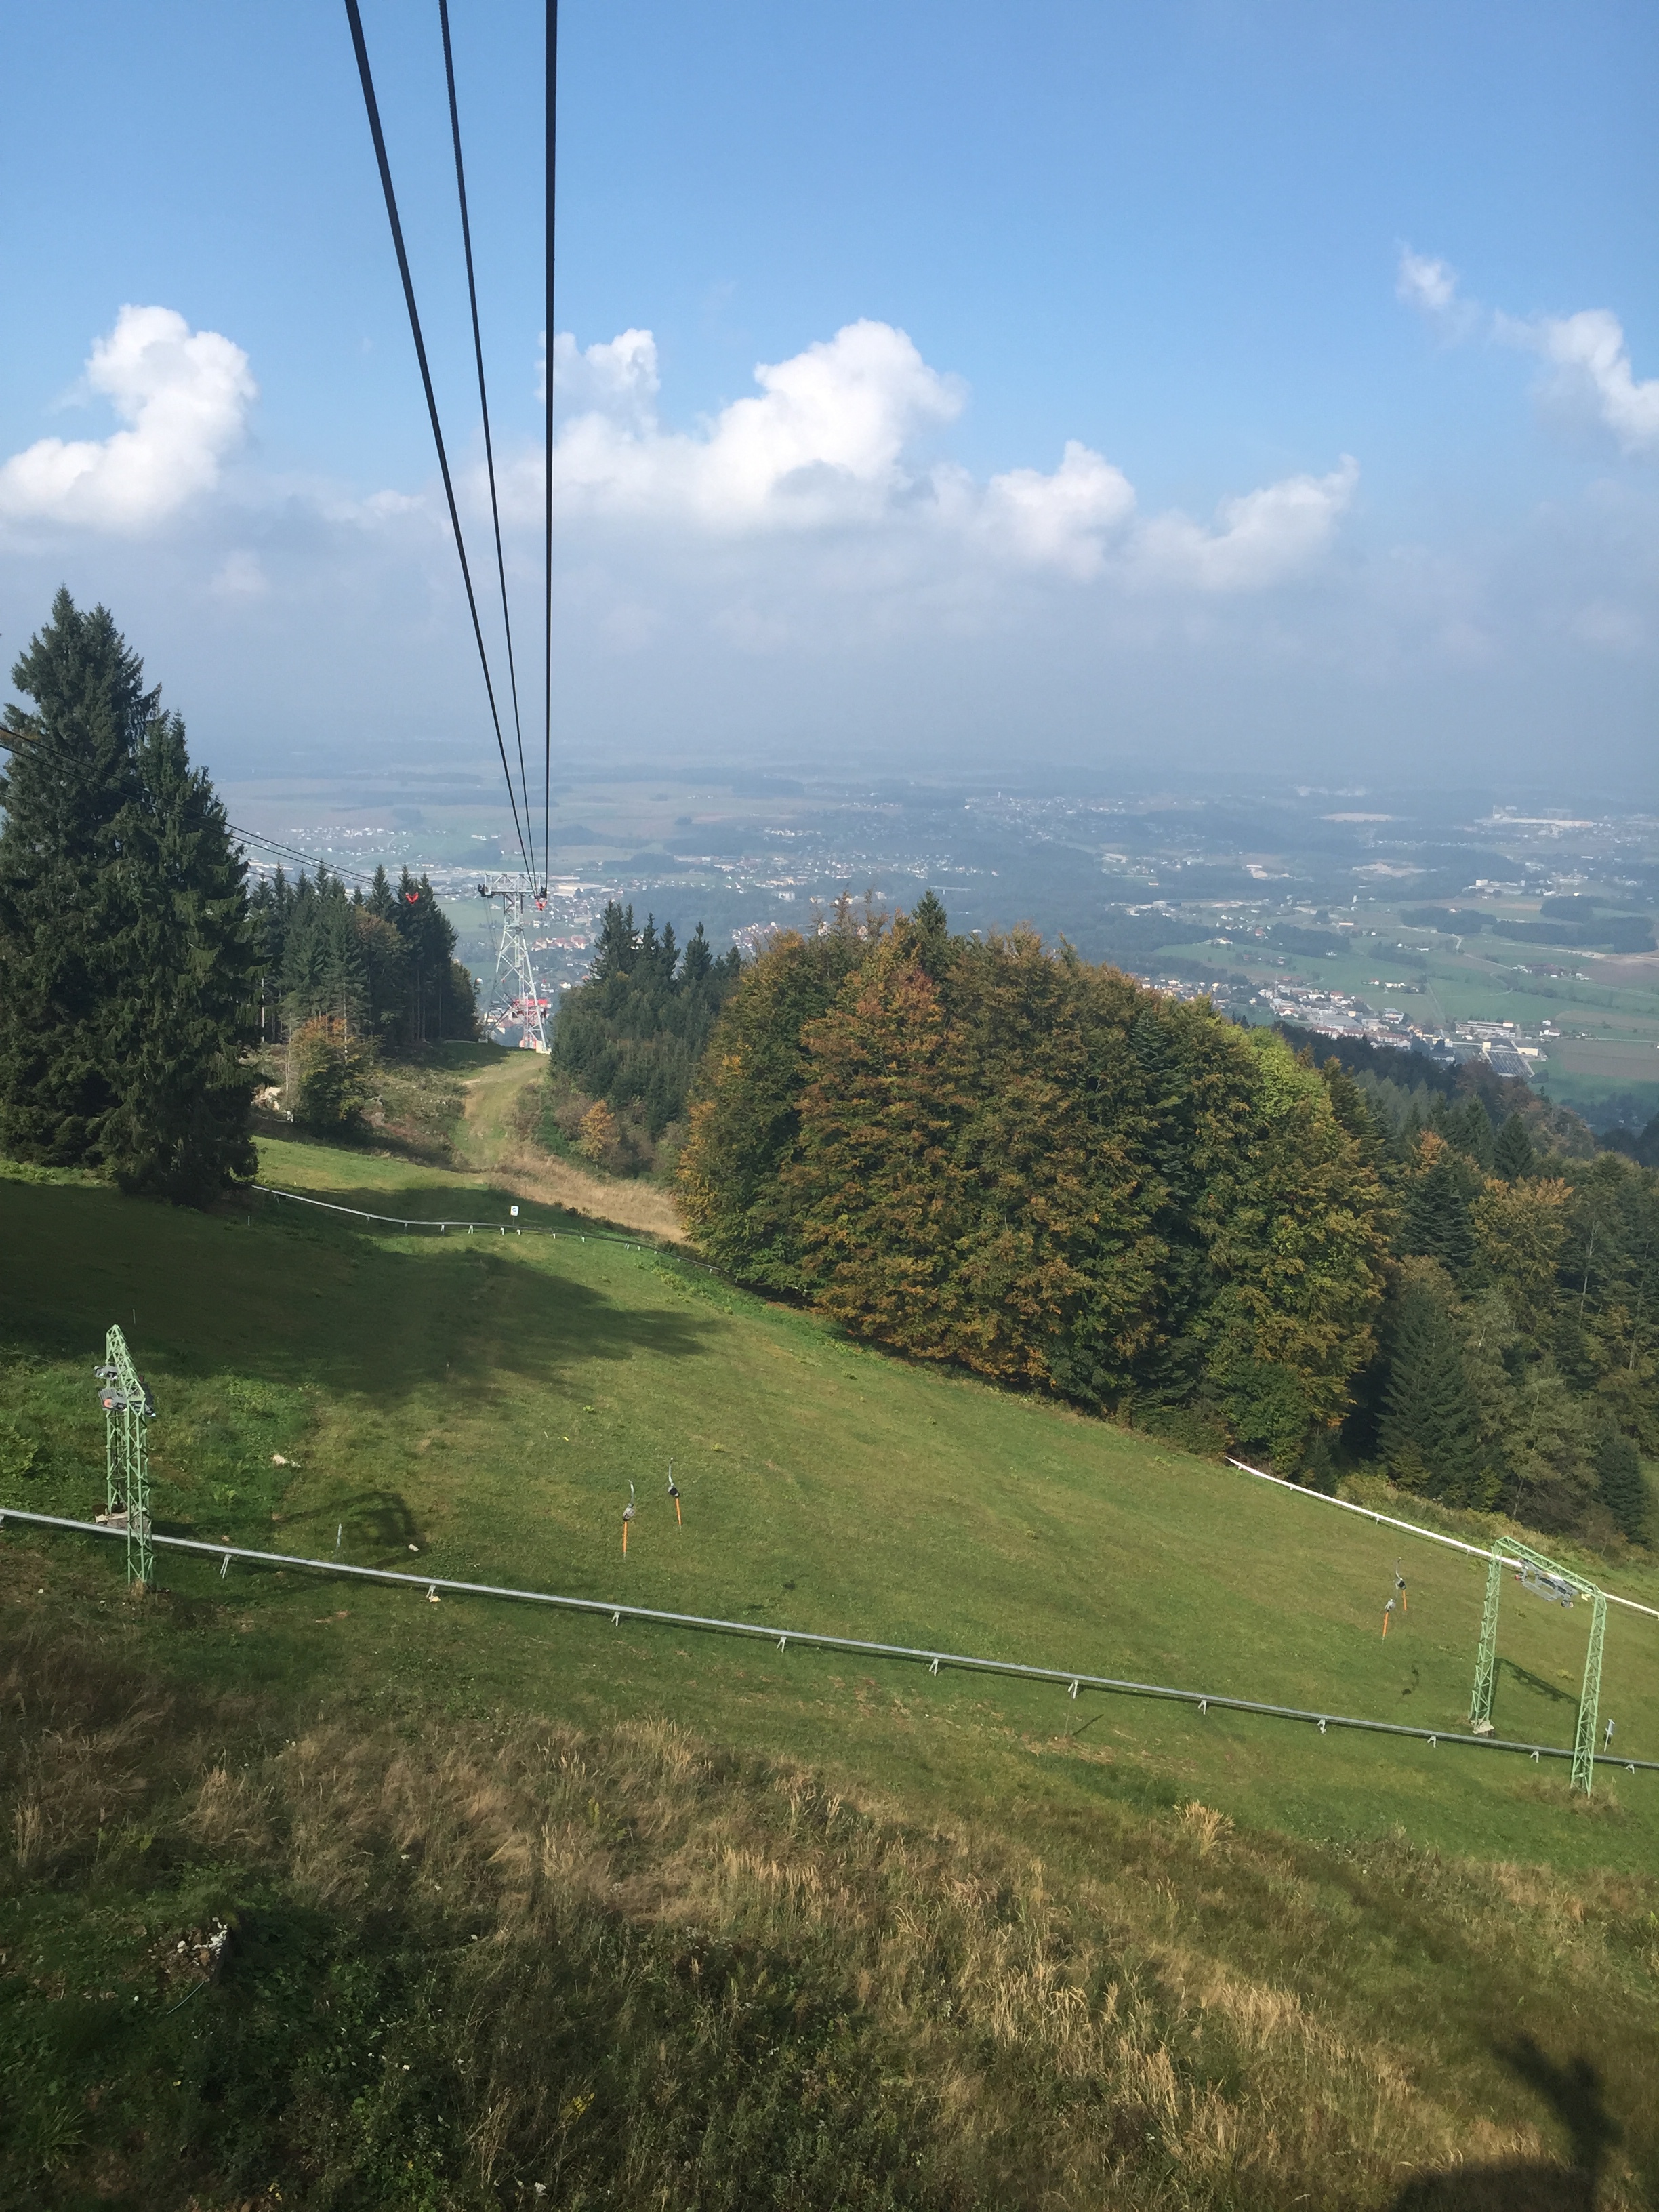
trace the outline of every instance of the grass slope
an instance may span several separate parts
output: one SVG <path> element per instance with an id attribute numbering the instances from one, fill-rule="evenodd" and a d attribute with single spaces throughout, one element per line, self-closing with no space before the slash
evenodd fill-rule
<path id="1" fill-rule="evenodd" d="M 744 1297 L 677 1261 L 580 1237 L 374 1238 L 319 1217 L 212 1220 L 125 1204 L 107 1192 L 0 1184 L 0 1218 L 17 1260 L 0 1295 L 0 1328 L 46 1364 L 12 1370 L 5 1400 L 21 1433 L 35 1420 L 44 1462 L 26 1487 L 46 1510 L 87 1510 L 101 1486 L 101 1416 L 84 1375 L 108 1320 L 126 1325 L 163 1408 L 151 1438 L 161 1525 L 316 1553 L 380 1565 L 420 1563 L 439 1573 L 1006 1657 L 1454 1729 L 1466 1713 L 1485 1570 L 1103 1423 L 854 1348 L 810 1316 Z M 1636 1867 L 1659 1858 L 1659 1793 L 1647 1777 L 1608 1777 L 1590 1816 L 1561 1816 L 1552 1775 L 1516 1762 L 1114 1700 L 891 1668 L 860 1701 L 842 1663 L 701 1639 L 682 1657 L 672 1638 L 471 1606 L 429 1609 L 359 1589 L 348 1601 L 359 1627 L 437 1681 L 551 1682 L 586 1712 L 657 1710 L 725 1733 L 786 1729 L 810 1756 L 836 1756 L 870 1697 L 905 1723 L 882 1731 L 888 1773 L 940 1761 L 978 1787 L 1032 1786 L 1035 1770 L 1129 1767 L 1150 1790 L 1206 1791 L 1236 1816 L 1312 1832 L 1400 1821 L 1444 1849 Z M 1496 1717 L 1503 1734 L 1570 1743 L 1585 1623 L 1510 1591 Z M 276 1145 L 264 1156 L 278 1179 L 297 1188 L 307 1173 L 345 1204 L 435 1215 L 457 1209 L 455 1185 L 393 1162 Z M 1616 1613 L 1608 1639 L 1602 1702 L 1629 1756 L 1659 1756 L 1659 1624 Z M 316 1593 L 249 1577 L 245 1599 L 314 1664 Z M 1379 1637 L 1396 1557 L 1410 1581 L 1410 1617 Z M 212 1570 L 174 1563 L 168 1586 L 205 1591 Z M 624 1563 L 619 1517 L 633 1480 L 641 1508 Z M 682 1530 L 665 1496 L 669 1459 L 684 1496 Z"/>
<path id="2" fill-rule="evenodd" d="M 143 1960 L 168 1929 L 252 1895 L 283 1925 L 332 1898 L 355 1931 L 300 1944 L 307 2006 L 361 1948 L 402 1992 L 328 2002 L 409 2021 L 416 1952 L 449 1960 L 421 2003 L 452 2020 L 506 2005 L 451 1954 L 564 1920 L 586 1945 L 659 1942 L 641 2006 L 555 2112 L 500 2118 L 518 2180 L 588 2111 L 625 2110 L 641 2051 L 689 2037 L 697 2111 L 726 2112 L 740 2077 L 774 2113 L 729 2169 L 768 2158 L 800 2081 L 732 2054 L 684 1990 L 686 1928 L 759 1946 L 826 2027 L 800 2064 L 896 2085 L 835 2122 L 872 2177 L 842 2197 L 804 2176 L 788 2203 L 1097 2202 L 1109 2172 L 1127 2203 L 1386 2202 L 1402 2164 L 1561 2145 L 1534 2125 L 1559 2065 L 1589 2056 L 1628 2136 L 1618 2203 L 1649 2203 L 1656 2124 L 1639 2083 L 1659 2072 L 1659 1776 L 1605 1777 L 1589 1806 L 1568 1802 L 1563 1767 L 1024 1686 L 365 1589 L 166 1559 L 155 1601 L 126 1606 L 114 1556 L 12 1529 L 0 1543 L 16 1709 L 46 1727 L 38 1787 L 14 1771 L 33 1993 L 88 1989 L 93 2045 L 111 1943 Z M 676 1259 L 570 1234 L 379 1237 L 274 1208 L 216 1220 L 129 1202 L 70 1179 L 0 1180 L 0 1464 L 10 1502 L 87 1516 L 101 1499 L 102 1425 L 89 1375 L 110 1321 L 125 1327 L 160 1403 L 152 1437 L 158 1526 L 298 1551 L 356 1560 L 1027 1660 L 1453 1729 L 1465 1712 L 1484 1579 L 1480 1568 L 1104 1424 L 856 1349 L 811 1317 L 744 1296 Z M 1570 1741 L 1585 1624 L 1508 1590 L 1496 1717 L 1504 1733 Z M 480 1182 L 316 1146 L 269 1145 L 266 1177 L 380 1212 L 508 1219 Z M 1601 1706 L 1631 1755 L 1659 1756 L 1659 1623 L 1614 1617 Z M 492 2203 L 461 2046 L 442 2046 L 467 2148 L 428 2144 L 426 2196 L 397 2179 L 316 2203 Z M 1040 2157 L 1019 2119 L 1051 2071 L 1076 2066 L 1115 2083 L 1120 2118 L 1072 2116 Z M 492 1874 L 576 1821 L 595 1834 L 546 1890 Z M 410 1802 L 424 1802 L 455 1869 L 429 1896 L 406 1870 Z M 654 2203 L 672 2130 L 626 2187 L 599 2159 L 589 2202 Z M 1010 1962 L 1001 2045 L 981 1965 L 1001 1942 Z M 848 1835 L 777 1811 L 799 1802 L 859 1808 Z M 1410 1617 L 1378 1637 L 1397 1556 L 1411 1583 Z M 1080 2006 L 1089 2035 L 1058 2059 L 1054 2007 Z M 708 2175 L 667 2202 L 757 2202 Z M 376 2160 L 404 2124 L 395 2097 L 373 2107 Z M 1613 1584 L 1651 1602 L 1657 1577 L 1627 1563 Z M 631 1479 L 641 1504 L 624 1562 L 619 1518 Z M 526 1994 L 511 2003 L 577 2005 L 576 1985 Z M 139 1690 L 171 1723 L 131 1731 Z M 282 2167 L 277 2122 L 246 2124 Z M 929 2148 L 925 2177 L 882 2136 Z M 665 1492 L 672 1457 L 686 1510 L 678 1529 Z M 981 2131 L 957 2124 L 973 2081 Z M 94 1655 L 121 1650 L 112 1688 Z"/>

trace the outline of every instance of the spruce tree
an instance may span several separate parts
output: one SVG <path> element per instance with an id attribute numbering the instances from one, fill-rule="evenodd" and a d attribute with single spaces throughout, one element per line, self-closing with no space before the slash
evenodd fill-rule
<path id="1" fill-rule="evenodd" d="M 1494 1143 L 1492 1164 L 1495 1174 L 1511 1183 L 1528 1178 L 1535 1172 L 1536 1162 L 1534 1146 L 1523 1116 L 1517 1111 L 1511 1113 L 1503 1125 Z"/>
<path id="2" fill-rule="evenodd" d="M 111 1021 L 123 994 L 114 956 L 131 922 L 119 827 L 140 795 L 137 751 L 160 694 L 143 690 L 142 667 L 101 606 L 82 614 L 60 589 L 49 622 L 13 666 L 12 680 L 37 711 L 9 710 L 11 763 L 0 782 L 0 1145 L 17 1158 L 52 1165 L 101 1165 L 108 1123 L 121 1101 L 112 1053 Z"/>
<path id="3" fill-rule="evenodd" d="M 124 947 L 126 993 L 109 1029 L 120 1100 L 105 1133 L 105 1160 L 124 1188 L 161 1195 L 177 1203 L 208 1205 L 228 1182 L 252 1176 L 256 1163 L 247 1128 L 253 1080 L 242 1064 L 242 1048 L 252 1041 L 260 951 L 245 890 L 246 866 L 233 845 L 224 811 L 204 773 L 190 768 L 182 721 L 173 714 L 153 719 L 137 752 L 140 795 L 122 819 L 123 868 L 133 914 Z"/>
<path id="4" fill-rule="evenodd" d="M 402 872 L 393 919 L 407 954 L 408 997 L 407 1041 L 416 1045 L 449 1035 L 470 1038 L 476 1028 L 475 1001 L 470 975 L 453 957 L 458 933 L 440 907 L 427 874 L 415 880 L 405 867 Z"/>
<path id="5" fill-rule="evenodd" d="M 870 947 L 854 930 L 830 927 L 809 939 L 790 932 L 775 937 L 744 972 L 705 1053 L 690 1112 L 690 1133 L 678 1170 L 681 1209 L 702 1249 L 745 1280 L 791 1290 L 805 1287 L 801 1237 L 802 1195 L 781 1180 L 800 1134 L 799 1100 L 811 1069 L 803 1029 L 830 1008 L 846 977 L 866 957 Z M 606 954 L 602 936 L 596 978 Z"/>
<path id="6" fill-rule="evenodd" d="M 6 818 L 0 834 L 0 1142 L 21 1158 L 107 1168 L 127 1188 L 205 1204 L 227 1180 L 252 1172 L 246 1128 L 252 1085 L 240 1067 L 258 994 L 258 942 L 224 813 L 204 775 L 190 769 L 182 723 L 158 712 L 159 690 L 143 689 L 142 667 L 101 606 L 83 615 L 61 590 L 49 621 L 14 667 L 13 679 L 37 712 L 12 714 L 12 765 L 0 783 Z"/>
<path id="7" fill-rule="evenodd" d="M 1596 1454 L 1595 1468 L 1601 1496 L 1625 1536 L 1639 1540 L 1645 1533 L 1648 1501 L 1637 1447 L 1629 1437 L 1611 1428 L 1604 1434 Z"/>
<path id="8" fill-rule="evenodd" d="M 1461 1287 L 1469 1287 L 1479 1274 L 1479 1257 L 1471 1212 L 1471 1198 L 1479 1184 L 1471 1170 L 1446 1146 L 1442 1146 L 1427 1165 L 1407 1182 L 1401 1246 L 1406 1253 L 1437 1260 Z"/>
<path id="9" fill-rule="evenodd" d="M 1402 1287 L 1389 1334 L 1388 1377 L 1380 1437 L 1382 1453 L 1397 1480 L 1455 1501 L 1473 1496 L 1477 1468 L 1478 1413 L 1441 1277 L 1439 1284 L 1415 1274 Z"/>
<path id="10" fill-rule="evenodd" d="M 713 954 L 708 942 L 703 923 L 699 921 L 691 938 L 688 941 L 681 961 L 681 983 L 684 989 L 695 990 L 702 984 L 714 965 Z"/>

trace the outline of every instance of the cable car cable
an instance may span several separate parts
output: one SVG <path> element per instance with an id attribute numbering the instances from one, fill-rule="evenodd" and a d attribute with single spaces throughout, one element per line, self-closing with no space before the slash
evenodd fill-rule
<path id="1" fill-rule="evenodd" d="M 532 825 L 525 760 L 523 731 L 516 678 L 485 372 L 481 333 L 448 12 L 447 0 L 438 0 L 471 326 L 477 370 L 491 514 L 520 778 L 526 827 Z"/>
<path id="2" fill-rule="evenodd" d="M 501 724 L 422 333 L 357 0 L 344 0 L 409 318 L 492 720 L 526 877 L 533 876 Z"/>
<path id="3" fill-rule="evenodd" d="M 229 832 L 245 846 L 252 845 L 262 850 L 327 874 L 374 888 L 374 878 L 355 871 L 337 867 L 315 856 L 227 822 L 226 826 Z"/>
<path id="4" fill-rule="evenodd" d="M 545 35 L 544 191 L 545 312 L 544 428 L 544 889 L 550 877 L 550 764 L 553 589 L 554 375 L 556 163 L 557 0 L 547 0 Z"/>

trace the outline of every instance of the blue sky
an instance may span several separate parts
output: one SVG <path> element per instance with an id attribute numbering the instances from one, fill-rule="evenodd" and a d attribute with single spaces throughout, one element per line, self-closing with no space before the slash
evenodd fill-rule
<path id="1" fill-rule="evenodd" d="M 1585 769 L 1634 791 L 1651 768 L 1659 541 L 1659 166 L 1652 129 L 1659 18 L 1638 5 L 847 5 L 833 9 L 566 0 L 562 16 L 559 329 L 572 337 L 562 391 L 558 721 L 571 752 L 690 757 L 1139 759 L 1368 772 Z M 0 76 L 15 92 L 0 151 L 0 650 L 21 643 L 58 580 L 109 604 L 225 773 L 489 744 L 342 7 L 59 3 L 0 23 Z M 540 9 L 453 0 L 497 434 L 512 463 L 509 534 L 521 629 L 532 624 L 540 330 Z M 364 15 L 477 558 L 477 453 L 434 7 L 365 0 Z M 97 447 L 125 422 L 143 449 Z"/>

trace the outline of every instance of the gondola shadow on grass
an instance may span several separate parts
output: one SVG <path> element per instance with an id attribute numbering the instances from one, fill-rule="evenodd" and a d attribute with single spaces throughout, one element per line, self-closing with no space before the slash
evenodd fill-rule
<path id="1" fill-rule="evenodd" d="M 1516 2044 L 1498 2047 L 1497 2055 L 1551 2105 L 1570 2142 L 1571 2162 L 1565 2166 L 1546 2160 L 1516 2160 L 1454 2167 L 1418 2175 L 1393 2199 L 1390 2212 L 1593 2212 L 1607 2159 L 1622 2133 L 1606 2107 L 1598 2069 L 1580 2056 L 1558 2066 L 1530 2037 L 1522 2037 Z"/>

